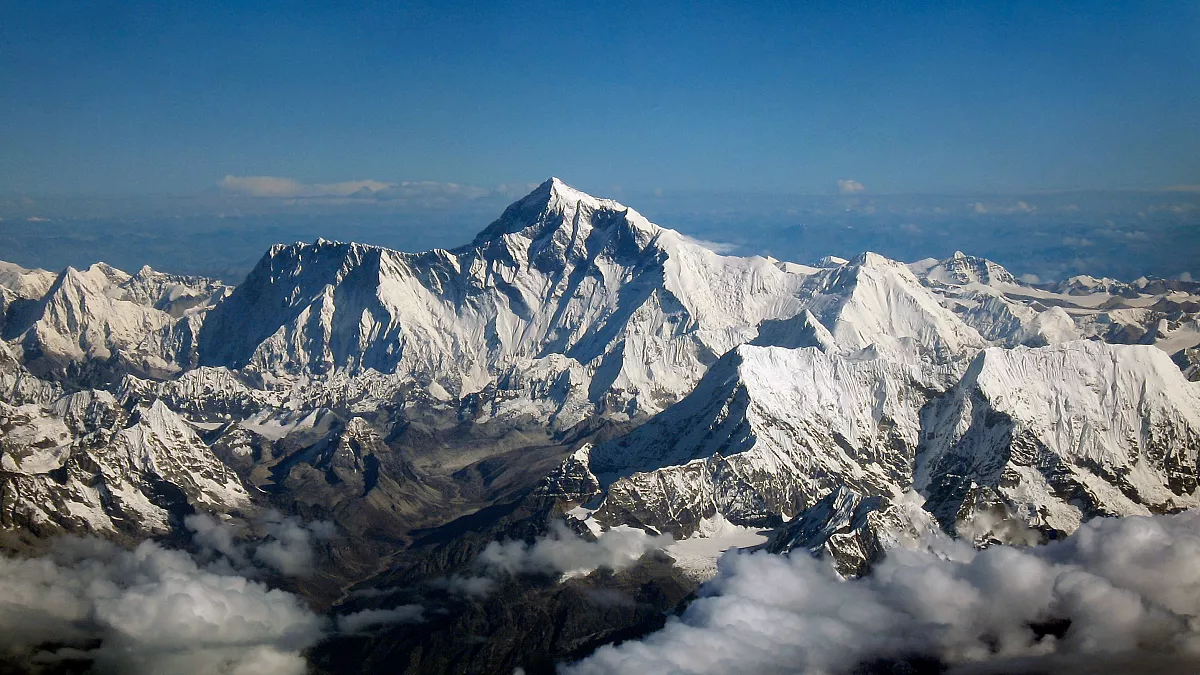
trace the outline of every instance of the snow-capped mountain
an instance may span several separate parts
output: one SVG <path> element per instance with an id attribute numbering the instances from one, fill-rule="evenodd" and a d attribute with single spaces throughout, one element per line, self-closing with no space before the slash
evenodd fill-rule
<path id="1" fill-rule="evenodd" d="M 975 503 L 980 490 L 1001 501 L 1028 525 L 1070 533 L 1084 520 L 1098 515 L 1124 515 L 1168 512 L 1197 506 L 1197 455 L 1200 450 L 1200 388 L 1187 381 L 1167 354 L 1150 346 L 1108 345 L 1091 340 L 1034 349 L 988 349 L 975 358 L 959 383 L 922 412 L 922 440 L 913 485 L 929 497 L 928 509 L 949 529 L 973 515 L 962 507 Z"/>
<path id="2" fill-rule="evenodd" d="M 1020 281 L 994 262 L 956 252 L 952 257 L 941 261 L 928 259 L 908 266 L 941 301 L 992 344 L 1005 347 L 1050 345 L 1086 338 L 1126 344 L 1154 344 L 1171 355 L 1200 344 L 1200 286 L 1192 282 L 1140 279 L 1130 283 L 1078 275 L 1058 284 L 1032 284 Z"/>
<path id="3" fill-rule="evenodd" d="M 284 382 L 302 375 L 384 373 L 422 384 L 436 397 L 459 398 L 482 390 L 514 366 L 522 371 L 543 370 L 548 382 L 566 376 L 592 405 L 620 410 L 655 411 L 681 397 L 722 353 L 752 338 L 761 320 L 787 317 L 799 310 L 794 294 L 805 278 L 782 270 L 765 259 L 720 256 L 673 231 L 659 227 L 618 202 L 596 199 L 552 179 L 512 206 L 465 248 L 410 254 L 365 245 L 324 242 L 273 247 L 240 287 L 208 316 L 200 335 L 200 364 L 252 371 Z"/>
<path id="4" fill-rule="evenodd" d="M 54 281 L 56 275 L 46 270 L 38 269 L 27 269 L 12 263 L 0 261 L 0 287 L 8 290 L 16 297 L 34 299 L 39 298 L 45 294 Z"/>
<path id="5" fill-rule="evenodd" d="M 1019 279 L 994 262 L 963 254 L 906 265 L 869 252 L 850 259 L 825 256 L 813 267 L 761 257 L 722 256 L 612 200 L 595 199 L 552 178 L 510 207 L 465 247 L 416 253 L 331 241 L 273 246 L 238 287 L 143 269 L 132 276 L 102 263 L 57 274 L 0 264 L 0 526 L 0 545 L 66 532 L 95 534 L 127 543 L 158 534 L 188 540 L 182 517 L 200 511 L 252 530 L 256 516 L 277 508 L 290 518 L 333 523 L 338 541 L 322 540 L 324 566 L 298 588 L 345 607 L 421 587 L 437 598 L 496 585 L 471 562 L 488 550 L 527 557 L 542 555 L 534 541 L 563 518 L 593 552 L 639 528 L 682 538 L 649 561 L 604 579 L 659 597 L 649 621 L 692 592 L 723 550 L 741 546 L 829 556 L 840 574 L 862 574 L 893 548 L 932 545 L 949 533 L 978 546 L 1035 543 L 1069 534 L 1093 516 L 1161 513 L 1199 507 L 1200 382 L 1200 293 L 1186 282 L 1076 278 L 1058 285 Z M 536 615 L 559 598 L 547 583 L 520 600 Z M 641 621 L 632 613 L 586 638 L 598 645 Z M 504 619 L 472 617 L 452 629 L 472 632 Z M 512 582 L 494 600 L 505 604 L 520 583 Z"/>
<path id="6" fill-rule="evenodd" d="M 227 293 L 224 286 L 208 279 L 171 276 L 143 268 L 134 276 L 99 262 L 82 271 L 69 267 L 59 274 L 35 303 L 26 303 L 16 311 L 8 311 L 4 337 L 22 353 L 24 362 L 33 372 L 57 379 L 111 379 L 126 371 L 156 377 L 169 377 L 195 365 L 195 338 L 205 311 Z"/>
<path id="7" fill-rule="evenodd" d="M 173 516 L 177 520 L 193 508 L 222 512 L 248 507 L 249 497 L 235 473 L 220 461 L 184 419 L 159 402 L 128 411 L 108 392 L 90 390 L 66 395 L 52 402 L 16 405 L 0 402 L 0 487 L 5 497 L 0 508 L 0 526 L 45 535 L 62 532 L 141 536 L 169 532 Z"/>
<path id="8" fill-rule="evenodd" d="M 806 509 L 842 487 L 863 498 L 890 498 L 913 488 L 930 500 L 926 507 L 949 532 L 974 518 L 974 510 L 996 507 L 1030 527 L 1067 534 L 1089 517 L 1168 512 L 1198 506 L 1196 453 L 1200 450 L 1200 388 L 1189 382 L 1166 354 L 1155 348 L 1078 341 L 1044 348 L 985 349 L 964 369 L 898 362 L 880 358 L 854 359 L 810 349 L 740 347 L 715 366 L 688 397 L 622 439 L 590 449 L 585 466 L 602 490 L 590 518 L 607 526 L 630 524 L 689 535 L 700 520 L 718 513 L 735 522 L 759 525 L 804 515 Z M 559 475 L 579 482 L 580 456 L 566 462 Z"/>
<path id="9" fill-rule="evenodd" d="M 6 335 L 9 314 L 16 318 L 23 314 L 28 306 L 44 295 L 53 283 L 55 275 L 45 270 L 30 270 L 11 263 L 0 261 L 0 336 Z"/>
<path id="10" fill-rule="evenodd" d="M 919 363 L 904 363 L 877 358 L 851 359 L 813 349 L 743 346 L 731 352 L 714 366 L 688 397 L 622 439 L 591 449 L 588 466 L 607 492 L 594 517 L 605 525 L 632 524 L 689 535 L 701 519 L 720 513 L 732 522 L 762 525 L 797 515 L 841 484 L 865 494 L 889 494 L 911 483 L 911 474 L 920 428 L 919 413 L 930 397 L 949 386 L 950 370 Z"/>
<path id="11" fill-rule="evenodd" d="M 946 362 L 968 357 L 987 344 L 979 334 L 942 305 L 934 295 L 922 287 L 918 279 L 907 266 L 869 251 L 840 266 L 828 269 L 812 277 L 800 293 L 804 306 L 828 331 L 838 349 L 844 353 L 854 353 L 866 349 L 895 358 L 908 355 L 934 362 Z"/>
<path id="12" fill-rule="evenodd" d="M 937 283 L 959 285 L 975 284 L 990 285 L 1014 285 L 1018 283 L 1015 277 L 1003 267 L 991 261 L 979 257 L 967 255 L 960 251 L 955 251 L 950 258 L 937 262 L 924 272 L 925 279 Z"/>

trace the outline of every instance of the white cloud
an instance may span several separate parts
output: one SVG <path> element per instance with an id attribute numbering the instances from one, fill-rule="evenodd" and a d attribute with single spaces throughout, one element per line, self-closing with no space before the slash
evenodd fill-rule
<path id="1" fill-rule="evenodd" d="M 68 658 L 92 660 L 98 672 L 220 674 L 269 672 L 283 674 L 305 672 L 306 664 L 300 652 L 320 639 L 325 621 L 310 611 L 296 596 L 235 575 L 203 569 L 187 554 L 146 541 L 130 552 L 99 540 L 63 539 L 47 557 L 24 559 L 0 558 L 0 656 L 12 664 L 32 659 L 46 663 Z"/>
<path id="2" fill-rule="evenodd" d="M 604 532 L 594 541 L 588 541 L 578 536 L 563 524 L 556 521 L 548 535 L 531 544 L 518 540 L 490 543 L 478 557 L 477 564 L 483 569 L 493 574 L 558 573 L 568 576 L 581 576 L 600 568 L 619 571 L 632 565 L 648 552 L 665 548 L 674 542 L 670 535 L 649 535 L 644 530 L 626 527 L 617 527 Z"/>
<path id="3" fill-rule="evenodd" d="M 293 201 L 329 203 L 349 203 L 366 201 L 411 203 L 429 206 L 488 197 L 511 199 L 525 195 L 537 185 L 527 184 L 502 184 L 489 188 L 450 182 L 422 181 L 389 182 L 374 180 L 358 180 L 324 184 L 304 183 L 288 177 L 266 176 L 239 176 L 227 175 L 218 183 L 222 189 L 231 194 L 259 198 L 272 198 Z"/>
<path id="4" fill-rule="evenodd" d="M 633 565 L 646 554 L 670 546 L 674 540 L 670 535 L 651 535 L 640 529 L 623 526 L 607 530 L 592 541 L 581 538 L 564 524 L 556 521 L 547 535 L 529 543 L 521 540 L 493 541 L 480 553 L 472 565 L 482 576 L 455 576 L 437 581 L 435 585 L 455 594 L 477 597 L 486 596 L 496 589 L 496 579 L 523 574 L 548 574 L 566 577 L 584 576 L 598 569 L 623 570 Z"/>
<path id="5" fill-rule="evenodd" d="M 1178 275 L 1177 280 L 1185 282 L 1190 282 L 1194 281 L 1193 276 L 1190 272 L 1184 271 Z"/>
<path id="6" fill-rule="evenodd" d="M 1037 212 L 1037 206 L 1028 203 L 1024 201 L 1016 201 L 1018 202 L 999 204 L 993 203 L 975 202 L 970 205 L 973 212 L 980 215 L 1011 214 L 1025 214 Z"/>
<path id="7" fill-rule="evenodd" d="M 845 581 L 835 574 L 828 562 L 802 555 L 728 554 L 720 562 L 720 573 L 682 615 L 645 639 L 604 647 L 583 661 L 559 670 L 567 675 L 653 672 L 683 675 L 736 672 L 775 673 L 846 673 L 865 663 L 887 658 L 928 657 L 970 672 L 1068 672 L 1107 661 L 1134 664 L 1134 672 L 1147 672 L 1169 661 L 1176 671 L 1195 672 L 1200 663 L 1200 548 L 1200 512 L 1175 515 L 1092 520 L 1066 540 L 1027 550 L 998 545 L 978 553 L 956 542 L 939 556 L 927 551 L 894 550 L 867 578 Z M 1066 627 L 1058 636 L 1033 630 L 1038 625 Z"/>
<path id="8" fill-rule="evenodd" d="M 221 188 L 228 191 L 258 197 L 287 197 L 298 196 L 303 186 L 293 179 L 288 178 L 264 176 L 240 176 L 226 175 L 220 182 Z"/>
<path id="9" fill-rule="evenodd" d="M 391 609 L 368 609 L 337 617 L 336 621 L 339 632 L 350 634 L 363 632 L 369 628 L 400 623 L 417 623 L 424 620 L 424 609 L 419 605 L 412 604 L 399 606 Z"/>
<path id="10" fill-rule="evenodd" d="M 1036 284 L 1040 283 L 1040 278 L 1035 274 L 1030 273 L 1027 273 L 1019 275 L 1018 279 L 1023 282 L 1030 284 Z"/>
<path id="11" fill-rule="evenodd" d="M 207 514 L 195 514 L 185 518 L 185 527 L 192 532 L 192 541 L 200 550 L 202 556 L 210 561 L 224 556 L 233 568 L 242 569 L 248 566 L 247 556 L 242 544 L 236 540 L 236 532 L 230 525 L 219 522 Z"/>
<path id="12" fill-rule="evenodd" d="M 865 186 L 859 181 L 848 179 L 842 179 L 837 181 L 838 192 L 842 195 L 849 195 L 861 193 L 865 191 Z"/>
<path id="13" fill-rule="evenodd" d="M 305 524 L 294 518 L 286 518 L 276 513 L 271 513 L 264 518 L 263 523 L 269 538 L 255 550 L 255 558 L 283 574 L 289 576 L 307 576 L 312 573 L 314 560 L 313 542 L 331 538 L 334 533 L 332 524 L 325 521 L 316 521 Z"/>
<path id="14" fill-rule="evenodd" d="M 372 180 L 362 180 L 325 184 L 314 184 L 302 183 L 291 178 L 270 176 L 240 176 L 226 175 L 220 182 L 221 188 L 231 192 L 256 197 L 274 197 L 295 198 L 368 196 L 392 188 L 395 184 Z"/>
<path id="15" fill-rule="evenodd" d="M 193 533 L 192 540 L 199 548 L 203 561 L 225 563 L 223 569 L 236 570 L 240 573 L 256 574 L 253 563 L 258 563 L 287 576 L 306 576 L 312 573 L 315 559 L 314 545 L 318 542 L 328 540 L 336 534 L 333 524 L 326 521 L 314 521 L 305 523 L 294 517 L 286 517 L 271 510 L 253 523 L 266 536 L 254 546 L 237 539 L 237 534 L 231 525 L 218 522 L 208 515 L 200 514 L 189 516 L 185 519 L 185 525 Z"/>
<path id="16" fill-rule="evenodd" d="M 482 597 L 488 595 L 496 589 L 496 582 L 491 578 L 484 576 L 468 576 L 456 575 L 448 578 L 436 580 L 433 585 L 454 594 L 469 597 Z"/>

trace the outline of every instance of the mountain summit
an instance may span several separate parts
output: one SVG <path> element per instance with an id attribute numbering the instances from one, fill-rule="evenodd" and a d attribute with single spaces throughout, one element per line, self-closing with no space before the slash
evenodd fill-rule
<path id="1" fill-rule="evenodd" d="M 518 234 L 531 241 L 538 241 L 548 236 L 553 237 L 561 230 L 565 234 L 586 239 L 593 227 L 608 228 L 621 224 L 654 237 L 662 229 L 647 220 L 632 209 L 613 200 L 596 198 L 568 185 L 555 176 L 540 185 L 525 197 L 509 206 L 500 217 L 478 234 L 471 245 L 480 246 L 508 234 Z"/>

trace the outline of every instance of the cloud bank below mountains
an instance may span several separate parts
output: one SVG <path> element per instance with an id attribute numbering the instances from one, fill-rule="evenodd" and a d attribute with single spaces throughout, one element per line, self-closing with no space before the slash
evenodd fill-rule
<path id="1" fill-rule="evenodd" d="M 651 535 L 640 529 L 620 527 L 607 530 L 592 541 L 581 538 L 560 522 L 555 522 L 549 534 L 531 543 L 515 540 L 489 543 L 476 560 L 477 565 L 491 574 L 560 574 L 566 576 L 582 576 L 600 568 L 620 571 L 633 565 L 647 553 L 665 548 L 675 541 L 670 535 Z"/>
<path id="2" fill-rule="evenodd" d="M 0 657 L 10 663 L 91 662 L 100 673 L 186 673 L 197 675 L 269 673 L 285 675 L 306 673 L 306 663 L 300 652 L 320 639 L 326 621 L 309 610 L 296 596 L 234 574 L 202 568 L 190 555 L 146 541 L 130 552 L 100 540 L 67 538 L 58 541 L 50 556 L 30 559 L 0 559 Z"/>
<path id="3" fill-rule="evenodd" d="M 671 619 L 665 628 L 641 640 L 601 648 L 589 658 L 560 670 L 566 675 L 653 672 L 674 675 L 744 672 L 768 674 L 849 672 L 865 664 L 912 658 L 933 659 L 963 673 L 1077 672 L 1106 663 L 1109 672 L 1197 671 L 1200 663 L 1200 513 L 1192 512 L 1179 515 L 1092 520 L 1066 540 L 1024 550 L 999 545 L 979 552 L 955 541 L 946 557 L 918 551 L 894 551 L 867 577 L 850 581 L 839 578 L 827 563 L 804 555 L 729 555 L 722 559 L 719 574 L 679 619 Z"/>
<path id="4" fill-rule="evenodd" d="M 65 537 L 55 541 L 49 554 L 38 558 L 0 558 L 0 663 L 27 665 L 33 673 L 43 666 L 65 665 L 86 667 L 103 674 L 290 675 L 309 671 L 303 651 L 331 632 L 362 633 L 385 624 L 418 622 L 424 620 L 424 608 L 411 605 L 326 618 L 311 611 L 301 598 L 258 580 L 272 573 L 302 577 L 313 573 L 318 543 L 336 536 L 331 524 L 324 521 L 305 522 L 270 511 L 249 525 L 262 538 L 247 542 L 235 527 L 199 513 L 184 520 L 191 537 L 192 554 L 147 541 L 130 551 L 96 538 Z"/>
<path id="5" fill-rule="evenodd" d="M 495 590 L 496 580 L 519 575 L 554 575 L 563 578 L 585 576 L 598 569 L 621 571 L 632 566 L 648 553 L 665 549 L 675 541 L 670 535 L 651 535 L 643 530 L 629 527 L 619 527 L 604 531 L 593 540 L 584 539 L 560 522 L 555 521 L 547 534 L 529 543 L 521 540 L 491 541 L 472 563 L 476 576 L 459 575 L 439 580 L 435 585 L 457 595 L 483 597 Z"/>

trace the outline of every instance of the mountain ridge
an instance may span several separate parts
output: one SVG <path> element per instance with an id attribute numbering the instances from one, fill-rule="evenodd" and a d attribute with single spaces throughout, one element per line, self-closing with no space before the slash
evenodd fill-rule
<path id="1" fill-rule="evenodd" d="M 1200 451 L 1200 384 L 1187 382 L 1200 343 L 1200 298 L 1188 286 L 1075 278 L 1066 285 L 1024 283 L 991 261 L 959 253 L 906 265 L 869 251 L 848 259 L 828 256 L 817 267 L 766 258 L 723 256 L 615 201 L 590 197 L 553 177 L 507 208 L 467 245 L 412 254 L 355 242 L 277 243 L 233 289 L 218 282 L 143 269 L 131 274 L 100 264 L 53 274 L 0 265 L 0 544 L 88 533 L 130 544 L 150 536 L 195 543 L 183 520 L 190 513 L 210 515 L 246 533 L 266 513 L 331 524 L 335 539 L 323 539 L 312 555 L 316 576 L 283 584 L 323 609 L 387 611 L 390 597 L 415 596 L 449 611 L 450 621 L 381 629 L 353 639 L 365 662 L 383 670 L 393 651 L 438 644 L 453 651 L 464 633 L 490 630 L 510 600 L 530 617 L 541 617 L 546 601 L 577 620 L 594 646 L 650 620 L 646 611 L 600 621 L 579 585 L 519 575 L 498 583 L 504 590 L 466 600 L 453 589 L 497 584 L 471 561 L 496 544 L 503 552 L 535 551 L 548 536 L 561 545 L 572 531 L 590 545 L 667 533 L 680 541 L 647 554 L 631 569 L 591 574 L 577 583 L 598 598 L 615 589 L 641 588 L 636 597 L 658 619 L 717 569 L 715 557 L 728 548 L 762 546 L 771 552 L 830 556 L 840 575 L 863 574 L 896 547 L 917 547 L 946 533 L 981 548 L 999 543 L 1032 544 L 1068 535 L 1091 517 L 1172 512 L 1197 506 L 1197 453 Z M 512 665 L 510 646 L 472 663 Z"/>

